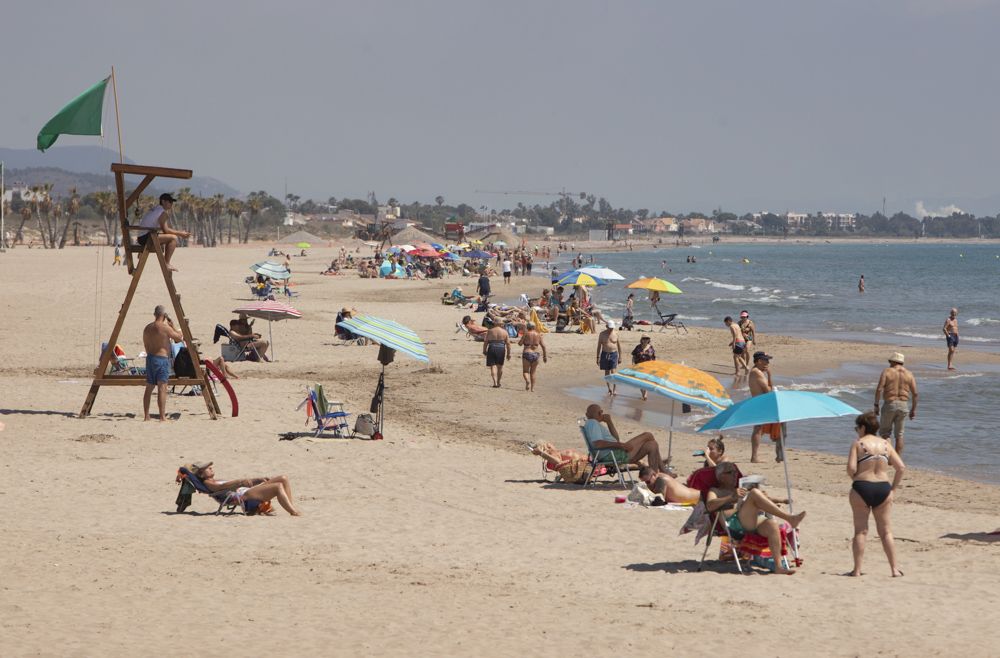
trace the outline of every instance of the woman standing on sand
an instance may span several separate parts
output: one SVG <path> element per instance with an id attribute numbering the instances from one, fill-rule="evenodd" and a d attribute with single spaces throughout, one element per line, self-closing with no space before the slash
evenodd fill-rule
<path id="1" fill-rule="evenodd" d="M 855 428 L 859 438 L 851 445 L 846 471 L 853 481 L 849 498 L 854 520 L 854 534 L 852 546 L 854 566 L 851 576 L 860 576 L 868 529 L 869 512 L 874 515 L 877 529 L 894 578 L 904 574 L 898 569 L 890 518 L 893 500 L 893 492 L 899 485 L 905 471 L 905 465 L 889 441 L 878 436 L 879 422 L 874 412 L 870 411 L 856 417 Z M 894 468 L 894 476 L 890 485 L 887 472 L 890 465 Z"/>

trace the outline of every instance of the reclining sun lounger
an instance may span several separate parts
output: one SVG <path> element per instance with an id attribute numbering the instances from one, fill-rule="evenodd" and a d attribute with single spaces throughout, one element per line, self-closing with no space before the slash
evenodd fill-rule
<path id="1" fill-rule="evenodd" d="M 182 484 L 177 500 L 177 512 L 182 514 L 190 504 L 192 492 L 197 492 L 210 496 L 214 501 L 220 503 L 215 514 L 221 514 L 224 506 L 229 514 L 234 514 L 238 510 L 245 515 L 254 515 L 261 512 L 261 501 L 244 499 L 242 494 L 235 490 L 213 492 L 193 473 L 185 467 L 180 467 L 177 474 L 176 481 Z"/>

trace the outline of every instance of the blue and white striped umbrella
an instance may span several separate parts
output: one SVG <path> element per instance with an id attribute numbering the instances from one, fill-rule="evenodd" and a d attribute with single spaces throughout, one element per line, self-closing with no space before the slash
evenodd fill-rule
<path id="1" fill-rule="evenodd" d="M 262 261 L 250 266 L 251 271 L 265 276 L 275 280 L 285 280 L 290 278 L 291 274 L 283 264 L 276 263 L 269 261 Z"/>
<path id="2" fill-rule="evenodd" d="M 425 346 L 417 334 L 410 329 L 396 322 L 368 315 L 361 315 L 343 320 L 336 325 L 353 333 L 370 339 L 380 344 L 424 362 L 429 362 L 429 357 Z"/>

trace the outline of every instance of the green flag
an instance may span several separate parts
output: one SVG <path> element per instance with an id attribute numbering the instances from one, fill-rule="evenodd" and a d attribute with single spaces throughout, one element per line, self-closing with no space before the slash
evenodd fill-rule
<path id="1" fill-rule="evenodd" d="M 102 121 L 103 102 L 106 86 L 110 78 L 105 78 L 84 92 L 69 103 L 42 128 L 37 137 L 37 148 L 43 152 L 54 144 L 60 134 L 89 135 L 102 135 Z"/>

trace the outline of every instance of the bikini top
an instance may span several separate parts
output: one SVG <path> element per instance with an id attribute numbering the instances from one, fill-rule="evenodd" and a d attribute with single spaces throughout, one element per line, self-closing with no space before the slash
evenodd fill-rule
<path id="1" fill-rule="evenodd" d="M 884 460 L 887 465 L 889 462 L 889 457 L 885 454 L 877 454 L 868 452 L 868 449 L 862 444 L 860 449 L 864 450 L 866 454 L 857 461 L 858 465 L 866 461 L 873 459 L 880 459 Z"/>

